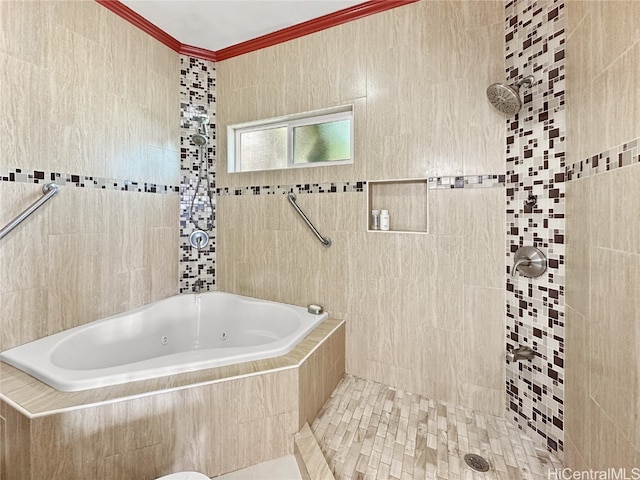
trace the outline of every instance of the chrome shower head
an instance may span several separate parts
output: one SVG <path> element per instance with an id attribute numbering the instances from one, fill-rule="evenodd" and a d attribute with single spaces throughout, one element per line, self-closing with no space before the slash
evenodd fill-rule
<path id="1" fill-rule="evenodd" d="M 518 113 L 522 106 L 522 101 L 519 92 L 520 87 L 530 88 L 533 84 L 534 78 L 533 76 L 527 76 L 517 83 L 509 85 L 498 83 L 494 83 L 487 88 L 487 96 L 492 105 L 499 111 L 508 115 L 514 115 Z"/>
<path id="2" fill-rule="evenodd" d="M 199 147 L 205 146 L 208 143 L 209 139 L 208 135 L 202 133 L 201 134 L 199 130 L 198 132 L 192 135 L 191 139 L 194 144 Z"/>
<path id="3" fill-rule="evenodd" d="M 200 124 L 198 128 L 196 133 L 192 135 L 191 139 L 196 146 L 201 147 L 207 144 L 209 140 L 208 132 L 207 131 L 207 126 L 208 118 L 206 115 L 201 117 L 194 117 L 194 120 Z"/>

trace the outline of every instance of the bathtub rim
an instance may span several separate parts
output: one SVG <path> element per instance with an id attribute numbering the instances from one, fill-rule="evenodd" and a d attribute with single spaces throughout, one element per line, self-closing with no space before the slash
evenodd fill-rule
<path id="1" fill-rule="evenodd" d="M 72 393 L 178 375 L 283 356 L 292 351 L 312 331 L 329 316 L 326 312 L 318 316 L 310 314 L 305 307 L 297 305 L 221 291 L 181 294 L 164 298 L 139 307 L 67 329 L 22 345 L 0 352 L 0 361 L 20 370 L 59 391 Z M 100 331 L 112 323 L 124 327 L 129 322 L 142 322 L 143 326 L 154 321 L 144 313 L 154 311 L 168 302 L 173 302 L 169 308 L 176 309 L 192 308 L 194 301 L 203 300 L 209 296 L 214 303 L 219 301 L 224 306 L 231 301 L 233 307 L 246 304 L 282 309 L 295 315 L 296 329 L 285 336 L 257 346 L 243 346 L 221 350 L 205 348 L 140 359 L 134 362 L 119 364 L 103 368 L 71 369 L 58 365 L 52 358 L 61 346 L 86 332 Z M 208 351 L 220 351 L 226 355 L 198 358 Z M 192 358 L 185 363 L 175 364 L 174 359 Z M 24 364 L 30 357 L 35 357 L 34 363 Z M 38 355 L 32 354 L 37 349 Z M 132 372 L 129 367 L 135 367 Z"/>
<path id="2" fill-rule="evenodd" d="M 147 380 L 142 380 L 126 384 L 109 386 L 74 392 L 61 392 L 8 364 L 0 361 L 0 400 L 18 411 L 27 418 L 37 418 L 82 409 L 202 386 L 291 369 L 298 368 L 322 345 L 342 328 L 346 330 L 346 320 L 329 317 L 314 328 L 291 352 L 278 357 L 178 374 Z M 46 408 L 42 399 L 51 398 L 65 400 L 65 406 Z M 119 392 L 129 385 L 140 391 L 130 393 Z M 174 385 L 158 386 L 157 383 L 170 379 Z M 105 398 L 96 399 L 101 393 Z M 189 377 L 202 377 L 193 380 Z"/>

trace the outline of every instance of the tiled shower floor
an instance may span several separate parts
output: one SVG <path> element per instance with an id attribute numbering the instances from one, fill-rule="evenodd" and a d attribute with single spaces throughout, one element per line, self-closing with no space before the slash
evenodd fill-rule
<path id="1" fill-rule="evenodd" d="M 548 471 L 563 468 L 559 460 L 540 447 L 504 418 L 476 413 L 469 409 L 436 402 L 426 397 L 408 393 L 385 385 L 345 375 L 311 428 L 337 480 L 406 480 L 457 479 L 489 480 L 548 479 Z M 485 473 L 475 472 L 462 459 L 467 452 L 481 455 L 490 463 L 490 470 Z"/>

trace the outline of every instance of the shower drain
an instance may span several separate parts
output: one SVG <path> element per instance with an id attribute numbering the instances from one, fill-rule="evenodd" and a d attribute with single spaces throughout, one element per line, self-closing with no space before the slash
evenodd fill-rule
<path id="1" fill-rule="evenodd" d="M 487 472 L 489 469 L 489 463 L 482 457 L 478 455 L 474 454 L 467 454 L 463 457 L 466 464 L 474 470 L 480 472 Z"/>

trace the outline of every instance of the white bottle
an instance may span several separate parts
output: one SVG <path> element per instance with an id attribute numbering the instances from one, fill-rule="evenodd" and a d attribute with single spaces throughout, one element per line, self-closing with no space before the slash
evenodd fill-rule
<path id="1" fill-rule="evenodd" d="M 372 230 L 379 230 L 380 228 L 380 214 L 379 210 L 372 210 Z"/>
<path id="2" fill-rule="evenodd" d="M 388 231 L 390 227 L 388 210 L 381 210 L 380 215 L 380 230 L 384 231 Z"/>

